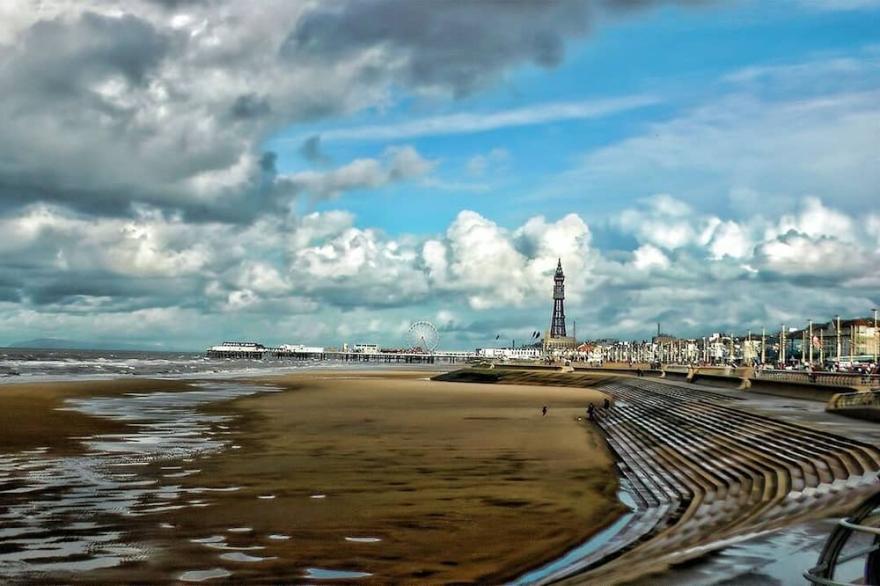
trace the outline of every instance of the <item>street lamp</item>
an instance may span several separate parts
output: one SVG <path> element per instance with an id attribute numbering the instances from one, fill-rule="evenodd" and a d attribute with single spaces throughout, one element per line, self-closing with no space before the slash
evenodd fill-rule
<path id="1" fill-rule="evenodd" d="M 837 367 L 839 370 L 841 363 L 841 330 L 840 315 L 836 315 L 836 328 L 837 332 L 836 341 Z"/>
<path id="2" fill-rule="evenodd" d="M 809 329 L 808 341 L 809 345 L 809 363 L 811 367 L 814 361 L 813 356 L 813 321 L 808 319 Z"/>
<path id="3" fill-rule="evenodd" d="M 785 346 L 786 342 L 785 337 L 785 324 L 781 324 L 780 337 L 780 361 L 782 365 L 782 368 L 785 368 Z"/>
<path id="4" fill-rule="evenodd" d="M 753 353 L 753 348 L 751 340 L 751 331 L 749 328 L 747 336 L 747 342 L 748 354 L 749 360 L 753 362 L 754 358 Z M 743 355 L 743 364 L 745 367 L 746 359 L 746 353 L 744 348 Z"/>
<path id="5" fill-rule="evenodd" d="M 880 349 L 880 331 L 878 331 L 878 309 L 874 307 L 873 311 L 874 321 L 874 335 L 875 339 L 874 350 L 874 362 L 876 367 L 878 360 L 878 349 Z"/>
<path id="6" fill-rule="evenodd" d="M 762 327 L 761 348 L 761 361 L 762 369 L 766 361 L 765 343 L 766 335 L 766 331 L 764 327 Z"/>

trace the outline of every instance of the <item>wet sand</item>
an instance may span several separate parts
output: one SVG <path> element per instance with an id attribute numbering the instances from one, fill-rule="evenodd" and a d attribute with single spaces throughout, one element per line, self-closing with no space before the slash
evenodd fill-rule
<path id="1" fill-rule="evenodd" d="M 75 453 L 82 450 L 82 443 L 73 438 L 92 434 L 121 432 L 128 428 L 125 424 L 72 411 L 60 410 L 68 399 L 95 396 L 110 396 L 137 392 L 160 391 L 183 391 L 192 388 L 188 382 L 176 380 L 137 379 L 55 382 L 14 383 L 0 385 L 0 453 L 9 453 L 41 447 L 49 447 L 58 452 Z"/>
<path id="2" fill-rule="evenodd" d="M 126 540 L 149 552 L 114 568 L 40 578 L 81 582 L 168 581 L 178 577 L 214 576 L 212 582 L 330 581 L 389 583 L 501 582 L 562 554 L 614 520 L 623 511 L 615 497 L 617 483 L 613 463 L 600 436 L 578 419 L 588 401 L 601 401 L 602 395 L 589 389 L 444 383 L 423 380 L 430 373 L 327 372 L 323 370 L 257 380 L 283 390 L 210 404 L 199 409 L 222 418 L 211 424 L 225 449 L 186 460 L 160 459 L 138 469 L 138 476 L 158 480 L 174 510 L 155 507 L 130 517 L 100 520 L 124 532 Z M 0 388 L 0 408 L 15 404 L 17 427 L 0 431 L 0 451 L 46 446 L 50 452 L 75 450 L 74 435 L 115 433 L 121 423 L 63 410 L 49 427 L 40 418 L 66 398 L 125 392 L 185 391 L 193 387 L 178 381 L 125 380 L 72 385 L 8 386 Z M 545 418 L 539 411 L 544 403 L 551 408 Z M 9 436 L 26 438 L 6 443 Z"/>

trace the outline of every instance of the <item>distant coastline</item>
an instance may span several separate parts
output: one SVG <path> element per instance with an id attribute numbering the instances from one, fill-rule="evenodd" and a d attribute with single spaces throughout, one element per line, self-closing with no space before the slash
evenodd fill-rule
<path id="1" fill-rule="evenodd" d="M 34 338 L 14 342 L 2 347 L 6 349 L 29 349 L 54 350 L 114 351 L 139 352 L 163 352 L 178 353 L 182 352 L 195 353 L 195 350 L 187 349 L 148 347 L 143 345 L 111 341 L 93 341 L 73 340 L 57 338 Z"/>

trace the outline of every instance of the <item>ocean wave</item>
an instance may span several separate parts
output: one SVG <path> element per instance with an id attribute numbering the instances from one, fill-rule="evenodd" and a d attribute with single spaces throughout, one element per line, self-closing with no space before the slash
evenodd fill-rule
<path id="1" fill-rule="evenodd" d="M 213 359 L 197 353 L 180 353 L 62 350 L 7 349 L 0 349 L 0 382 L 16 382 L 25 380 L 85 377 L 142 376 L 174 377 L 252 374 L 262 372 L 279 372 L 317 366 L 316 362 L 293 360 Z M 333 363 L 320 363 L 321 367 L 334 367 Z"/>

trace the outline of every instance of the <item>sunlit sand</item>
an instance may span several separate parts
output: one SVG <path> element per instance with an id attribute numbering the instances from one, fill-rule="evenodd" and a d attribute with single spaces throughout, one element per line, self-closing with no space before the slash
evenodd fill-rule
<path id="1" fill-rule="evenodd" d="M 587 389 L 438 383 L 427 380 L 425 373 L 323 373 L 306 373 L 241 382 L 105 381 L 98 383 L 11 385 L 0 389 L 0 404 L 15 412 L 15 423 L 0 431 L 5 454 L 0 503 L 8 507 L 3 526 L 13 528 L 0 537 L 4 550 L 0 566 L 28 581 L 31 569 L 64 581 L 202 581 L 229 576 L 232 580 L 356 579 L 369 582 L 404 581 L 504 581 L 562 555 L 620 516 L 613 463 L 600 436 L 578 419 L 587 403 L 602 401 L 600 393 Z M 52 544 L 59 538 L 76 546 L 35 548 L 31 539 Z M 73 526 L 73 517 L 94 522 L 94 526 Z M 45 513 L 32 519 L 23 512 L 30 507 Z"/>

